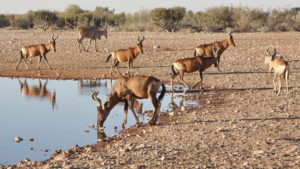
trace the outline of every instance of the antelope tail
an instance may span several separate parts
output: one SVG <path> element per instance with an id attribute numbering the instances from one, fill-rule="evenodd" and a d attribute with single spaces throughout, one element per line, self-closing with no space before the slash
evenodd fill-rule
<path id="1" fill-rule="evenodd" d="M 162 82 L 162 89 L 161 93 L 158 98 L 158 99 L 160 102 L 163 98 L 165 94 L 166 90 L 166 88 L 164 84 Z"/>
<path id="2" fill-rule="evenodd" d="M 112 55 L 113 54 L 111 54 L 107 56 L 106 62 L 108 62 Z"/>
<path id="3" fill-rule="evenodd" d="M 289 79 L 289 66 L 285 71 L 285 76 L 284 74 L 285 77 L 283 78 Z"/>
<path id="4" fill-rule="evenodd" d="M 194 56 L 197 56 L 197 52 L 195 48 L 194 52 Z"/>
<path id="5" fill-rule="evenodd" d="M 171 66 L 172 74 L 173 75 L 174 75 L 178 73 L 177 69 L 174 67 L 174 65 Z"/>
<path id="6" fill-rule="evenodd" d="M 21 59 L 22 58 L 24 58 L 22 50 L 20 50 Z"/>

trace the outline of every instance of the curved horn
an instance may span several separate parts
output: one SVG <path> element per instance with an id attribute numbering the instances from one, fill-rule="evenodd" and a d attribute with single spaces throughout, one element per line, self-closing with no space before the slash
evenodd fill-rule
<path id="1" fill-rule="evenodd" d="M 232 37 L 232 31 L 231 31 L 228 33 L 229 37 Z"/>
<path id="2" fill-rule="evenodd" d="M 268 47 L 267 51 L 270 56 L 272 56 L 271 51 L 270 53 L 269 49 Z"/>
<path id="3" fill-rule="evenodd" d="M 98 92 L 94 92 L 92 95 L 92 99 L 96 101 L 97 103 L 97 107 L 102 107 L 102 104 L 100 99 L 98 97 L 97 99 Z"/>
<path id="4" fill-rule="evenodd" d="M 278 54 L 277 53 L 276 48 L 274 48 L 273 51 L 274 51 L 274 55 Z"/>
<path id="5" fill-rule="evenodd" d="M 142 38 L 144 38 L 140 40 L 140 36 L 138 36 L 138 41 L 142 42 L 143 40 L 144 42 L 145 38 L 143 35 Z"/>
<path id="6" fill-rule="evenodd" d="M 58 36 L 57 34 L 55 38 L 55 34 L 53 32 L 52 39 L 54 42 L 58 37 Z"/>

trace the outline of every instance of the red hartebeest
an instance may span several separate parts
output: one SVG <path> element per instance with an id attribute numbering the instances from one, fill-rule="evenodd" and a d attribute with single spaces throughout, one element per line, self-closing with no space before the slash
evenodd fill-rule
<path id="1" fill-rule="evenodd" d="M 17 69 L 21 61 L 23 60 L 28 70 L 29 68 L 27 64 L 27 59 L 28 57 L 32 57 L 39 56 L 39 60 L 37 68 L 39 69 L 39 66 L 43 57 L 47 64 L 49 69 L 51 69 L 51 68 L 48 62 L 46 55 L 49 51 L 54 50 L 52 51 L 56 52 L 56 40 L 58 37 L 58 35 L 55 37 L 53 33 L 52 40 L 51 42 L 50 40 L 48 44 L 42 44 L 26 46 L 22 47 L 20 51 L 20 57 L 15 69 Z"/>
<path id="2" fill-rule="evenodd" d="M 100 99 L 96 97 L 98 93 L 97 92 L 93 93 L 92 98 L 98 103 L 97 106 L 99 123 L 100 127 L 103 127 L 103 124 L 108 116 L 110 112 L 117 104 L 121 102 L 125 102 L 124 110 L 125 112 L 124 122 L 122 124 L 123 129 L 127 122 L 127 118 L 128 106 L 129 106 L 133 113 L 135 117 L 137 124 L 139 124 L 139 120 L 135 112 L 133 107 L 136 99 L 144 99 L 148 98 L 151 101 L 154 108 L 153 113 L 152 119 L 148 123 L 152 125 L 157 123 L 158 117 L 158 112 L 159 114 L 161 104 L 160 103 L 164 96 L 166 91 L 165 85 L 158 79 L 154 77 L 150 76 L 133 76 L 131 77 L 121 77 L 116 80 L 111 92 L 107 98 L 104 104 L 102 104 Z M 162 91 L 158 98 L 155 97 L 158 92 L 161 85 L 162 87 Z"/>
<path id="3" fill-rule="evenodd" d="M 90 46 L 93 39 L 95 42 L 95 49 L 97 53 L 98 51 L 96 44 L 96 40 L 98 39 L 100 40 L 103 35 L 107 40 L 107 26 L 104 30 L 100 30 L 96 27 L 79 27 L 78 29 L 79 35 L 78 42 L 80 53 L 81 51 L 80 45 L 84 49 L 82 50 L 88 52 Z M 86 51 L 82 43 L 83 39 L 84 39 L 87 38 L 89 39 L 89 44 L 87 49 Z"/>
<path id="4" fill-rule="evenodd" d="M 133 66 L 133 62 L 136 57 L 137 57 L 139 53 L 143 54 L 143 42 L 145 39 L 144 35 L 141 41 L 138 35 L 138 42 L 136 47 L 130 47 L 126 49 L 120 49 L 113 52 L 109 55 L 108 56 L 106 61 L 107 63 L 112 56 L 112 63 L 110 71 L 110 75 L 112 75 L 112 69 L 115 68 L 116 68 L 118 72 L 122 77 L 122 75 L 118 68 L 118 64 L 121 62 L 128 62 L 128 74 L 130 74 L 130 71 Z"/>
<path id="5" fill-rule="evenodd" d="M 277 91 L 277 95 L 280 95 L 281 89 L 281 80 L 282 76 L 286 81 L 287 95 L 289 94 L 288 85 L 288 81 L 290 68 L 288 62 L 286 61 L 281 57 L 276 57 L 277 52 L 276 49 L 273 49 L 273 53 L 270 52 L 268 48 L 267 50 L 268 54 L 270 55 L 269 57 L 265 57 L 265 63 L 269 65 L 269 67 L 268 71 L 271 72 L 273 69 L 274 71 L 274 75 L 273 79 L 274 89 L 276 93 Z M 278 82 L 278 86 L 277 88 L 277 84 Z"/>
<path id="6" fill-rule="evenodd" d="M 213 64 L 216 64 L 218 58 L 212 57 L 195 56 L 191 58 L 178 59 L 176 62 L 173 63 L 171 67 L 172 68 L 171 85 L 173 91 L 173 82 L 174 78 L 178 75 L 180 75 L 180 79 L 183 84 L 190 89 L 190 88 L 184 80 L 183 77 L 184 77 L 184 73 L 191 73 L 197 71 L 199 71 L 200 79 L 200 81 L 196 83 L 193 87 L 193 88 L 197 86 L 200 83 L 201 90 L 203 87 L 203 83 L 202 85 L 203 77 L 202 72 L 206 70 L 208 68 Z M 218 51 L 218 49 L 214 49 L 213 52 L 214 56 Z"/>
<path id="7" fill-rule="evenodd" d="M 217 41 L 210 44 L 203 44 L 198 46 L 194 51 L 194 56 L 205 56 L 216 57 L 217 59 L 217 64 L 214 64 L 218 69 L 220 72 L 219 66 L 221 54 L 227 49 L 229 45 L 235 46 L 235 45 L 232 34 L 231 35 L 231 31 L 228 38 L 222 41 Z M 214 48 L 218 48 L 217 56 L 214 55 L 213 50 Z"/>

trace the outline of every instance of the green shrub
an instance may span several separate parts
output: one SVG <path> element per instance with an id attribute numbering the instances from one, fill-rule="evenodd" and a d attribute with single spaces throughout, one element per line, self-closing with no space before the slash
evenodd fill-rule
<path id="1" fill-rule="evenodd" d="M 0 27 L 5 27 L 9 26 L 10 23 L 9 22 L 8 18 L 4 15 L 0 15 Z"/>
<path id="2" fill-rule="evenodd" d="M 26 15 L 9 15 L 7 16 L 11 27 L 13 28 L 24 29 L 28 29 L 33 27 L 33 26 L 32 22 L 31 22 L 29 17 Z"/>
<path id="3" fill-rule="evenodd" d="M 169 32 L 173 32 L 178 30 L 180 27 L 180 21 L 182 20 L 185 15 L 185 8 L 181 7 L 175 7 L 171 8 L 159 8 L 153 9 L 150 13 L 150 17 L 153 23 L 156 25 Z"/>

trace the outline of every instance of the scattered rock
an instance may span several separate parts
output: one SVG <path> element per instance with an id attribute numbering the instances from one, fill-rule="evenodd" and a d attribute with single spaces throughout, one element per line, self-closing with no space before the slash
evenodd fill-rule
<path id="1" fill-rule="evenodd" d="M 15 142 L 19 143 L 20 142 L 24 140 L 20 137 L 15 137 L 14 140 Z"/>
<path id="2" fill-rule="evenodd" d="M 91 124 L 87 126 L 90 128 L 95 128 L 95 125 Z"/>

